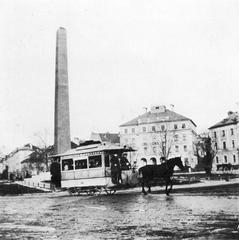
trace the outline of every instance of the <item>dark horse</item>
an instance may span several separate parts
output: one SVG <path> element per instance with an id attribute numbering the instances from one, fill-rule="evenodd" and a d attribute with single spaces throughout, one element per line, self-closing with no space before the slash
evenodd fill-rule
<path id="1" fill-rule="evenodd" d="M 177 157 L 170 159 L 166 162 L 160 165 L 148 165 L 144 166 L 139 169 L 139 173 L 140 177 L 142 174 L 142 180 L 141 178 L 142 184 L 142 193 L 147 194 L 144 188 L 145 184 L 148 186 L 148 190 L 149 194 L 151 192 L 151 188 L 150 181 L 155 180 L 153 179 L 163 178 L 165 181 L 166 186 L 165 191 L 165 192 L 168 196 L 169 194 L 172 189 L 172 182 L 171 178 L 173 174 L 174 170 L 174 167 L 177 166 L 182 170 L 184 170 L 184 167 L 181 160 L 181 157 Z M 170 186 L 169 190 L 168 188 L 169 184 Z"/>

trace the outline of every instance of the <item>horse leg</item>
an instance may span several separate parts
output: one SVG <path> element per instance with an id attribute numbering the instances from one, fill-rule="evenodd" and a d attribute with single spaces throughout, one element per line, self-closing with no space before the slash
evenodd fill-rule
<path id="1" fill-rule="evenodd" d="M 171 192 L 173 186 L 173 182 L 172 182 L 171 178 L 169 179 L 170 187 L 168 191 L 168 193 Z"/>
<path id="2" fill-rule="evenodd" d="M 147 194 L 144 188 L 144 185 L 145 181 L 146 180 L 142 179 L 142 194 L 143 192 L 145 196 Z"/>
<path id="3" fill-rule="evenodd" d="M 147 180 L 148 193 L 151 193 L 151 188 L 149 179 L 147 179 Z"/>
<path id="4" fill-rule="evenodd" d="M 166 195 L 170 195 L 169 194 L 170 190 L 169 192 L 168 187 L 170 180 L 168 179 L 166 179 L 166 184 L 165 191 Z"/>

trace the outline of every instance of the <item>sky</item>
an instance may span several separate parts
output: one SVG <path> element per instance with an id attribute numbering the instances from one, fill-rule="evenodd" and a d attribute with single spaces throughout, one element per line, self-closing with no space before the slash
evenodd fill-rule
<path id="1" fill-rule="evenodd" d="M 8 152 L 27 143 L 40 143 L 41 139 L 48 144 L 53 144 L 54 128 L 54 97 L 56 32 L 59 27 L 65 27 L 67 31 L 68 65 L 70 108 L 70 120 L 71 138 L 89 139 L 91 132 L 119 132 L 119 125 L 141 114 L 152 105 L 174 105 L 174 111 L 192 119 L 197 125 L 198 132 L 202 131 L 226 117 L 229 110 L 238 111 L 239 103 L 239 1 L 235 0 L 68 0 L 0 0 L 0 101 L 0 152 Z"/>

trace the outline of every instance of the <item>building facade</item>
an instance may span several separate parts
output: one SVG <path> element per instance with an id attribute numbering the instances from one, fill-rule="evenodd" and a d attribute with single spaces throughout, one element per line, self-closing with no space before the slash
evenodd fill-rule
<path id="1" fill-rule="evenodd" d="M 196 131 L 196 125 L 192 120 L 166 108 L 165 106 L 153 106 L 149 111 L 121 125 L 120 126 L 120 143 L 123 147 L 125 145 L 134 148 L 136 151 L 132 153 L 129 159 L 137 164 L 138 168 L 143 164 L 142 159 L 145 158 L 150 165 L 152 158 L 156 159 L 156 163 L 160 163 L 160 158 L 164 157 L 167 159 L 178 156 L 181 156 L 183 163 L 194 168 L 197 163 L 197 159 L 194 153 L 194 142 L 197 136 Z"/>
<path id="2" fill-rule="evenodd" d="M 225 164 L 238 165 L 239 163 L 239 114 L 236 112 L 229 111 L 228 114 L 227 118 L 226 118 L 214 125 L 209 128 L 209 135 L 211 138 L 215 143 L 216 149 L 217 151 L 213 161 L 213 168 L 216 169 L 218 165 Z"/>

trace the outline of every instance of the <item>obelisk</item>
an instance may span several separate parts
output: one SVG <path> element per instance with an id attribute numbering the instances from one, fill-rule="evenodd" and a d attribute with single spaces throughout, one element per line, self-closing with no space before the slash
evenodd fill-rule
<path id="1" fill-rule="evenodd" d="M 59 154 L 64 152 L 70 149 L 71 142 L 70 141 L 70 128 L 69 105 L 68 81 L 67 55 L 67 49 L 66 32 L 65 28 L 60 27 L 57 31 L 56 42 L 56 56 L 55 79 L 55 115 L 54 138 L 54 153 Z"/>

